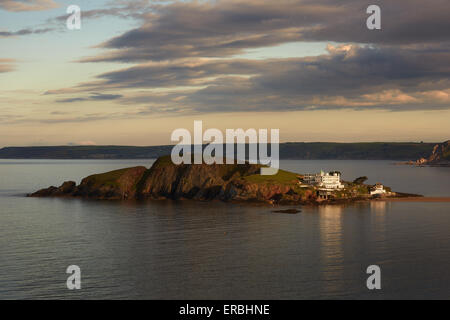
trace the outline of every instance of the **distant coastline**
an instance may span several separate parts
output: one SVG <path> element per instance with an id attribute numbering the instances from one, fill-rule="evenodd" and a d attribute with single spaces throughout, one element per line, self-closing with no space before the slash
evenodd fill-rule
<path id="1" fill-rule="evenodd" d="M 315 142 L 308 143 L 296 142 L 280 144 L 280 159 L 305 160 L 378 160 L 411 161 L 428 157 L 432 152 L 437 143 L 391 142 L 349 143 Z M 169 145 L 151 146 L 146 147 L 128 146 L 50 146 L 28 147 L 5 147 L 0 149 L 0 159 L 155 159 L 171 153 L 173 146 Z"/>

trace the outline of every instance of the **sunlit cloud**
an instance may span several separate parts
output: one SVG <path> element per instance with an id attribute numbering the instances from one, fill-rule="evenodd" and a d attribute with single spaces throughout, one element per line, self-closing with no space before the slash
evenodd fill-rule
<path id="1" fill-rule="evenodd" d="M 4 59 L 0 58 L 0 73 L 4 73 L 13 71 L 15 69 L 14 64 L 15 60 L 13 59 Z"/>
<path id="2" fill-rule="evenodd" d="M 0 0 L 0 9 L 13 12 L 30 11 L 36 11 L 47 10 L 59 7 L 59 4 L 52 0 Z"/>

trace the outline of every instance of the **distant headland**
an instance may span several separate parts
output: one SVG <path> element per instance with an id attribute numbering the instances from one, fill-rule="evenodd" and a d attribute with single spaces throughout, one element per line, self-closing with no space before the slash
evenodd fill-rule
<path id="1" fill-rule="evenodd" d="M 445 142 L 435 145 L 430 155 L 426 157 L 423 157 L 415 161 L 410 161 L 405 164 L 421 166 L 437 166 L 450 167 L 450 140 Z"/>
<path id="2" fill-rule="evenodd" d="M 211 201 L 215 200 L 237 202 L 260 202 L 272 204 L 304 204 L 335 203 L 362 200 L 416 196 L 393 192 L 382 184 L 372 185 L 364 184 L 366 177 L 359 178 L 352 182 L 341 181 L 341 174 L 337 172 L 323 172 L 312 174 L 298 174 L 280 169 L 276 175 L 268 176 L 260 175 L 261 165 L 253 164 L 186 164 L 176 165 L 172 163 L 170 156 L 159 157 L 150 169 L 141 166 L 123 169 L 105 173 L 92 175 L 83 179 L 79 186 L 73 181 L 64 182 L 60 187 L 51 187 L 38 191 L 28 196 L 35 197 L 69 197 L 93 199 L 121 200 L 130 199 L 136 200 L 143 199 L 162 199 Z"/>

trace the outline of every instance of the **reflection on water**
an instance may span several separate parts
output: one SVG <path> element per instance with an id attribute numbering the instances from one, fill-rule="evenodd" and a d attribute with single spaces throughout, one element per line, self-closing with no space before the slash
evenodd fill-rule
<path id="1" fill-rule="evenodd" d="M 395 212 L 395 210 L 391 210 L 391 202 L 381 201 L 377 201 L 375 202 L 370 202 L 371 222 L 372 229 L 371 234 L 374 240 L 377 245 L 376 248 L 378 252 L 386 252 L 388 243 L 387 231 L 387 216 L 388 212 Z"/>
<path id="2" fill-rule="evenodd" d="M 150 202 L 87 201 L 72 199 L 47 199 L 23 198 L 22 194 L 69 179 L 80 179 L 88 174 L 134 165 L 149 165 L 151 161 L 69 161 L 29 163 L 25 161 L 0 163 L 0 298 L 67 298 L 102 299 L 106 298 L 177 299 L 281 299 L 358 298 L 379 299 L 402 298 L 450 298 L 450 203 L 364 202 L 347 205 L 304 206 L 298 215 L 275 214 L 272 208 L 221 203 L 160 201 Z M 82 290 L 70 293 L 65 287 L 67 265 L 78 264 L 82 270 Z M 366 287 L 366 268 L 373 264 L 380 265 L 382 272 L 382 291 L 370 293 Z M 360 171 L 373 172 L 372 162 L 345 162 L 351 175 L 361 176 Z M 387 161 L 374 164 L 378 171 L 390 172 L 391 179 L 405 182 L 403 169 L 395 171 Z M 434 170 L 419 172 L 425 189 L 433 191 Z M 302 172 L 313 163 L 298 161 L 288 163 L 295 171 Z M 317 167 L 338 169 L 345 165 L 331 161 Z M 441 179 L 441 193 L 450 179 Z"/>
<path id="3" fill-rule="evenodd" d="M 376 214 L 374 215 L 378 217 L 380 216 L 384 217 L 385 214 L 387 209 L 387 204 L 390 204 L 390 202 L 382 201 L 373 201 L 371 202 L 370 203 L 370 207 L 372 212 Z"/>
<path id="4" fill-rule="evenodd" d="M 321 247 L 322 270 L 323 292 L 329 294 L 334 294 L 342 290 L 341 283 L 343 276 L 343 262 L 344 256 L 343 247 L 342 216 L 344 207 L 340 205 L 327 205 L 323 206 L 319 206 L 318 210 L 320 227 L 319 231 L 321 239 Z"/>
<path id="5" fill-rule="evenodd" d="M 374 234 L 377 236 L 380 243 L 384 243 L 386 230 L 386 225 L 387 213 L 390 209 L 391 202 L 381 201 L 377 201 L 375 202 L 370 202 L 370 208 L 372 224 L 374 228 Z"/>

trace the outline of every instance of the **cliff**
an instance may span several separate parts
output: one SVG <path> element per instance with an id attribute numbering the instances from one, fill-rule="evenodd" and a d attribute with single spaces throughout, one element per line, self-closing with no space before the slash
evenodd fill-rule
<path id="1" fill-rule="evenodd" d="M 436 145 L 435 145 L 431 154 L 428 158 L 422 158 L 416 161 L 416 164 L 423 165 L 443 165 L 447 166 L 450 165 L 450 140 L 447 141 Z"/>
<path id="2" fill-rule="evenodd" d="M 263 176 L 259 175 L 261 166 L 252 164 L 244 164 L 222 165 L 218 164 L 210 165 L 203 164 L 197 165 L 174 165 L 169 157 L 160 157 L 149 170 L 144 167 L 128 168 L 91 176 L 84 178 L 78 187 L 74 181 L 65 182 L 59 187 L 52 187 L 40 190 L 29 196 L 36 197 L 77 197 L 97 199 L 182 199 L 236 201 L 251 201 L 277 203 L 296 203 L 314 201 L 316 196 L 312 188 L 299 188 L 297 174 L 281 170 L 275 176 Z"/>

